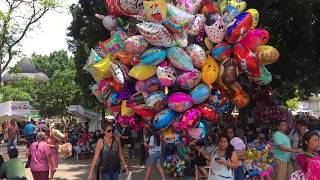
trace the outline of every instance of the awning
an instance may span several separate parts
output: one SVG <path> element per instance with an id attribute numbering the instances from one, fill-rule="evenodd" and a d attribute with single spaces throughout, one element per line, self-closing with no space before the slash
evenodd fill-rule
<path id="1" fill-rule="evenodd" d="M 30 106 L 29 101 L 11 101 L 7 102 L 0 104 L 0 122 L 14 118 L 17 120 L 21 121 L 26 120 L 29 118 L 30 112 Z"/>
<path id="2" fill-rule="evenodd" d="M 80 118 L 81 119 L 88 120 L 92 120 L 92 119 L 94 120 L 101 119 L 101 115 L 98 113 L 88 109 L 81 107 L 83 106 L 77 105 L 70 105 L 68 109 L 68 113 L 72 114 L 76 117 Z"/>

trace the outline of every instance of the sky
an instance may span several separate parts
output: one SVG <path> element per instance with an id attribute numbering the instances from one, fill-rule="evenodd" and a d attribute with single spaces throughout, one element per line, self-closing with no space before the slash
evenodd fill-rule
<path id="1" fill-rule="evenodd" d="M 60 50 L 62 49 L 67 50 L 68 47 L 67 42 L 67 29 L 70 24 L 72 20 L 72 16 L 69 12 L 69 6 L 73 3 L 77 3 L 79 0 L 65 0 L 63 6 L 62 12 L 49 11 L 40 21 L 40 27 L 28 33 L 26 37 L 22 40 L 21 45 L 21 49 L 23 54 L 29 57 L 33 53 L 44 55 L 48 55 L 52 52 L 56 50 Z"/>

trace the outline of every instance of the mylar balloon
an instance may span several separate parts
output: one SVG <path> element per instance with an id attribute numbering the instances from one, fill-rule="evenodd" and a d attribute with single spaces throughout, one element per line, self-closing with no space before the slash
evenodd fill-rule
<path id="1" fill-rule="evenodd" d="M 97 84 L 95 84 L 91 86 L 91 90 L 94 95 L 95 95 L 99 102 L 103 103 L 104 102 L 108 99 L 107 98 L 111 92 L 111 90 L 109 86 L 106 87 L 102 90 L 99 89 L 99 85 Z M 100 83 L 101 85 L 101 80 Z"/>
<path id="2" fill-rule="evenodd" d="M 167 3 L 167 18 L 164 20 L 164 24 L 167 29 L 171 32 L 176 33 L 182 32 L 183 31 L 183 27 L 186 26 L 191 23 L 195 16 L 186 12 L 171 4 Z"/>
<path id="3" fill-rule="evenodd" d="M 198 140 L 200 140 L 202 136 L 202 129 L 200 128 L 189 128 L 191 129 L 187 129 L 187 132 L 189 136 L 193 139 Z"/>
<path id="4" fill-rule="evenodd" d="M 194 102 L 194 104 L 200 104 L 204 102 L 210 95 L 210 89 L 207 85 L 203 84 L 200 84 L 194 88 L 191 92 L 190 95 L 191 95 Z"/>
<path id="5" fill-rule="evenodd" d="M 188 30 L 188 34 L 195 36 L 199 34 L 200 31 L 204 29 L 204 24 L 206 19 L 204 15 L 202 14 L 197 14 L 196 16 L 191 23 Z"/>
<path id="6" fill-rule="evenodd" d="M 129 75 L 134 78 L 138 80 L 145 80 L 153 76 L 154 75 L 155 75 L 156 70 L 156 66 L 152 66 L 148 65 L 139 64 L 134 66 L 133 66 L 129 72 Z"/>
<path id="7" fill-rule="evenodd" d="M 246 8 L 247 5 L 245 1 L 239 0 L 222 0 L 218 2 L 218 7 L 219 5 L 220 12 L 224 12 L 223 11 L 226 7 L 227 6 L 231 6 L 235 8 L 237 8 L 237 9 L 239 13 L 243 12 Z"/>
<path id="8" fill-rule="evenodd" d="M 153 93 L 151 92 L 159 91 L 161 89 L 161 85 L 157 77 L 152 77 L 152 78 L 145 80 L 145 89 L 146 89 L 148 93 Z"/>
<path id="9" fill-rule="evenodd" d="M 154 127 L 157 129 L 161 129 L 166 127 L 170 125 L 175 117 L 176 116 L 176 112 L 168 108 L 166 109 L 165 109 L 161 111 L 156 114 L 153 120 L 154 120 Z"/>
<path id="10" fill-rule="evenodd" d="M 121 101 L 117 99 L 118 95 L 118 93 L 116 92 L 111 92 L 111 93 L 108 98 L 106 102 L 104 102 L 104 105 L 109 108 L 110 108 L 111 111 L 116 112 L 120 112 L 120 103 Z"/>
<path id="11" fill-rule="evenodd" d="M 141 35 L 143 35 L 148 42 L 153 45 L 156 46 L 170 47 L 175 45 L 176 44 L 173 37 L 168 31 L 166 28 L 159 24 L 147 22 L 143 22 L 136 25 Z"/>
<path id="12" fill-rule="evenodd" d="M 231 89 L 233 93 L 232 94 L 231 100 L 234 105 L 238 108 L 242 108 L 248 105 L 250 101 L 250 97 L 249 96 L 242 88 L 238 82 L 236 82 L 231 85 Z"/>
<path id="13" fill-rule="evenodd" d="M 143 119 L 147 120 L 151 120 L 154 116 L 157 113 L 151 108 L 146 107 L 146 105 L 144 104 L 139 104 L 141 105 L 137 105 L 133 107 L 134 112 L 139 115 L 143 117 Z"/>
<path id="14" fill-rule="evenodd" d="M 142 64 L 151 65 L 157 65 L 164 61 L 167 55 L 166 50 L 162 48 L 154 47 L 149 49 L 148 49 L 142 54 L 141 58 L 141 62 Z"/>
<path id="15" fill-rule="evenodd" d="M 244 12 L 236 16 L 234 21 L 230 23 L 229 24 L 226 29 L 225 38 L 228 42 L 233 44 L 238 42 L 242 40 L 245 36 L 248 30 L 251 28 L 252 24 L 252 17 L 250 13 L 248 12 Z"/>
<path id="16" fill-rule="evenodd" d="M 206 118 L 206 120 L 213 122 L 217 122 L 218 118 L 218 116 L 215 110 L 204 104 L 202 104 L 197 107 L 200 111 L 202 116 L 205 118 Z"/>
<path id="17" fill-rule="evenodd" d="M 152 0 L 148 1 L 144 1 L 143 3 L 144 7 L 144 13 L 148 20 L 152 21 L 159 22 L 163 21 L 167 15 L 167 5 L 165 0 Z"/>
<path id="18" fill-rule="evenodd" d="M 173 110 L 177 112 L 183 112 L 187 110 L 192 107 L 193 103 L 193 101 L 192 97 L 188 94 L 180 92 L 178 92 L 171 94 L 168 98 L 168 107 Z"/>
<path id="19" fill-rule="evenodd" d="M 205 64 L 201 71 L 201 75 L 202 79 L 210 88 L 212 87 L 212 83 L 214 83 L 218 77 L 219 73 L 219 66 L 215 60 L 212 56 L 208 56 Z"/>
<path id="20" fill-rule="evenodd" d="M 167 57 L 172 64 L 173 65 L 177 68 L 183 70 L 187 71 L 191 71 L 194 69 L 191 58 L 189 56 L 184 50 L 178 47 L 174 46 L 172 47 L 167 49 Z"/>
<path id="21" fill-rule="evenodd" d="M 226 6 L 222 13 L 222 17 L 224 24 L 224 26 L 226 26 L 231 22 L 233 21 L 235 17 L 239 14 L 238 9 L 232 6 L 228 5 L 229 6 Z"/>
<path id="22" fill-rule="evenodd" d="M 199 70 L 195 69 L 193 71 L 189 71 L 183 72 L 179 75 L 177 79 L 177 83 L 179 86 L 180 87 L 184 89 L 191 89 L 197 85 L 201 80 L 201 74 Z"/>
<path id="23" fill-rule="evenodd" d="M 269 84 L 272 80 L 272 76 L 271 74 L 264 65 L 260 65 L 260 76 L 258 77 L 251 78 L 256 84 L 261 85 L 265 85 Z"/>
<path id="24" fill-rule="evenodd" d="M 237 78 L 237 81 L 240 85 L 245 93 L 249 95 L 251 97 L 253 94 L 254 88 L 253 88 L 251 80 L 244 74 L 240 74 Z"/>
<path id="25" fill-rule="evenodd" d="M 222 61 L 230 57 L 232 53 L 232 46 L 226 42 L 222 42 L 218 44 L 212 49 L 212 56 L 218 60 L 218 61 Z"/>
<path id="26" fill-rule="evenodd" d="M 132 108 L 127 105 L 127 100 L 122 100 L 121 107 L 121 115 L 124 116 L 133 116 L 134 114 L 134 112 Z"/>
<path id="27" fill-rule="evenodd" d="M 99 62 L 101 59 L 101 58 L 94 49 L 91 49 L 90 54 L 90 56 L 89 56 L 85 66 L 84 65 L 83 70 L 88 71 L 86 72 L 90 72 L 91 68 L 92 70 L 92 65 Z"/>
<path id="28" fill-rule="evenodd" d="M 212 42 L 218 43 L 222 42 L 225 33 L 225 29 L 223 25 L 223 21 L 221 17 L 218 13 L 208 13 L 208 16 L 207 14 L 205 24 L 204 28 L 207 35 Z"/>
<path id="29" fill-rule="evenodd" d="M 102 79 L 111 77 L 112 73 L 111 75 L 111 65 L 112 55 L 108 55 L 107 57 L 101 60 L 97 63 L 92 65 L 93 69 L 94 67 L 95 73 L 96 71 L 95 78 L 96 80 L 100 80 Z"/>
<path id="30" fill-rule="evenodd" d="M 181 9 L 191 14 L 195 14 L 198 10 L 201 5 L 202 1 L 203 0 L 178 0 L 176 6 Z"/>
<path id="31" fill-rule="evenodd" d="M 195 127 L 199 120 L 201 116 L 201 111 L 196 108 L 192 108 L 194 109 L 190 109 L 185 112 L 182 117 L 181 121 L 179 123 L 180 128 L 185 130 L 191 128 Z"/>
<path id="32" fill-rule="evenodd" d="M 209 13 L 219 13 L 219 11 L 215 4 L 211 2 L 213 1 L 210 0 L 204 0 L 204 2 L 203 6 L 201 10 L 201 14 L 207 15 Z"/>
<path id="33" fill-rule="evenodd" d="M 206 54 L 203 48 L 200 46 L 196 44 L 190 44 L 190 45 L 186 47 L 186 52 L 190 57 L 194 66 L 197 68 L 202 68 L 204 65 L 206 61 Z"/>
<path id="34" fill-rule="evenodd" d="M 145 85 L 145 81 L 140 80 L 136 82 L 135 86 L 135 90 L 138 92 L 147 93 L 147 91 Z"/>
<path id="35" fill-rule="evenodd" d="M 125 41 L 128 37 L 125 33 L 118 31 L 111 37 L 111 38 L 105 41 L 99 43 L 99 46 L 104 49 L 107 53 L 115 53 L 119 51 L 124 51 L 125 49 Z"/>
<path id="36" fill-rule="evenodd" d="M 245 12 L 249 12 L 253 18 L 252 28 L 256 28 L 258 24 L 259 20 L 259 12 L 255 9 L 249 9 Z"/>
<path id="37" fill-rule="evenodd" d="M 128 102 L 130 104 L 133 106 L 138 105 L 144 104 L 145 102 L 145 98 L 141 92 L 136 92 L 138 93 L 133 94 L 130 98 Z"/>
<path id="38" fill-rule="evenodd" d="M 157 77 L 162 85 L 167 87 L 172 86 L 175 84 L 177 77 L 177 73 L 175 68 L 171 66 L 167 63 L 165 62 L 158 66 L 156 72 Z"/>
<path id="39" fill-rule="evenodd" d="M 185 48 L 188 44 L 188 34 L 184 31 L 180 33 L 174 33 L 173 36 L 176 42 L 176 44 L 178 47 Z"/>
<path id="40" fill-rule="evenodd" d="M 121 1 L 115 0 L 105 0 L 106 9 L 107 8 L 109 13 L 113 15 L 134 15 L 139 14 L 139 13 L 143 8 L 143 0 L 130 1 L 128 0 Z"/>
<path id="41" fill-rule="evenodd" d="M 222 89 L 218 87 L 213 87 L 212 91 L 211 89 L 211 94 L 208 99 L 209 105 L 212 108 L 217 109 L 222 106 L 224 105 L 227 100 L 226 92 Z"/>
<path id="42" fill-rule="evenodd" d="M 220 68 L 219 75 L 221 80 L 224 85 L 231 85 L 236 79 L 238 75 L 237 63 L 234 59 L 230 58 L 228 59 L 227 59 L 220 64 Z"/>
<path id="43" fill-rule="evenodd" d="M 259 67 L 257 61 L 256 57 L 254 53 L 248 49 L 247 49 L 242 46 L 243 45 L 237 44 L 233 47 L 234 53 L 234 55 L 236 59 L 241 66 L 241 69 L 245 72 L 250 76 L 255 77 L 259 77 L 260 75 Z"/>
<path id="44" fill-rule="evenodd" d="M 268 42 L 269 38 L 269 32 L 264 29 L 252 29 L 247 32 L 247 34 L 244 39 L 240 41 L 240 44 L 244 47 L 248 49 L 252 49 L 252 50 L 256 48 L 257 46 L 266 44 Z"/>
<path id="45" fill-rule="evenodd" d="M 129 78 L 128 75 L 128 71 L 129 71 L 127 67 L 126 66 L 122 64 L 112 63 L 111 68 L 112 75 L 115 81 L 122 85 L 124 85 Z"/>
<path id="46" fill-rule="evenodd" d="M 147 48 L 148 44 L 149 43 L 145 40 L 144 36 L 140 35 L 134 35 L 136 36 L 132 36 L 125 41 L 125 48 L 127 52 L 134 54 L 139 54 L 143 53 L 146 48 Z"/>
<path id="47" fill-rule="evenodd" d="M 167 100 L 167 96 L 161 91 L 156 91 L 158 92 L 154 92 L 148 95 L 145 100 L 145 103 L 147 107 L 152 108 L 156 111 L 158 111 L 164 108 L 165 108 Z"/>
<path id="48" fill-rule="evenodd" d="M 265 45 L 261 45 L 263 46 L 258 46 L 255 51 L 256 56 L 257 56 L 258 63 L 261 65 L 266 65 L 271 64 L 277 61 L 280 55 L 279 51 L 275 48 L 271 46 Z"/>

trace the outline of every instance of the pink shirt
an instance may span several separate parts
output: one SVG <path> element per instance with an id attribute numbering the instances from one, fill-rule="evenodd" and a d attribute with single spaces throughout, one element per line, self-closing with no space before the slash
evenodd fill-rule
<path id="1" fill-rule="evenodd" d="M 38 142 L 33 142 L 29 149 L 29 153 L 31 154 L 31 158 L 30 169 L 33 171 L 48 171 L 49 169 L 49 165 L 48 160 L 49 162 L 48 156 L 51 155 L 51 150 L 50 152 L 49 145 L 45 142 L 42 141 Z"/>

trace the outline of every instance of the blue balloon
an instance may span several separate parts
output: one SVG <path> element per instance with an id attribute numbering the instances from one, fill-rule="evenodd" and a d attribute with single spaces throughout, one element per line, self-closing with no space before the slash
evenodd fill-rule
<path id="1" fill-rule="evenodd" d="M 191 92 L 192 93 L 190 93 L 194 102 L 194 104 L 200 104 L 207 100 L 207 99 L 210 95 L 210 90 L 209 86 L 208 86 L 204 84 L 200 84 L 194 88 Z"/>
<path id="2" fill-rule="evenodd" d="M 191 58 L 190 57 L 183 49 L 179 47 L 174 46 L 167 49 L 167 57 L 172 65 L 181 70 L 187 71 L 191 71 L 194 70 L 194 69 Z"/>
<path id="3" fill-rule="evenodd" d="M 167 55 L 167 53 L 165 49 L 157 47 L 152 48 L 148 49 L 142 54 L 141 59 L 141 64 L 150 65 L 157 65 L 164 61 Z"/>
<path id="4" fill-rule="evenodd" d="M 165 107 L 166 102 L 167 98 L 167 97 L 163 91 L 157 91 L 155 92 L 154 92 L 148 95 L 145 100 L 145 104 L 147 107 L 157 109 L 155 110 L 164 109 L 161 107 Z M 159 105 L 159 109 L 158 107 Z"/>
<path id="5" fill-rule="evenodd" d="M 168 108 L 165 109 L 157 113 L 154 118 L 154 126 L 157 130 L 158 129 L 164 128 L 171 124 L 175 116 L 176 116 L 176 112 Z"/>

